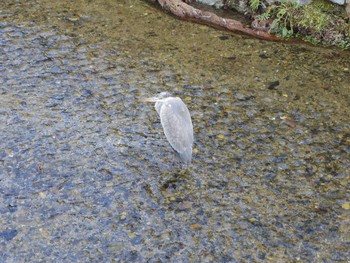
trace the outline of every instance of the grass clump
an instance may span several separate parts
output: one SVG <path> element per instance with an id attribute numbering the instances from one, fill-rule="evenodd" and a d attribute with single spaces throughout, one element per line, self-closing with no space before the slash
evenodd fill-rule
<path id="1" fill-rule="evenodd" d="M 313 43 L 329 45 L 336 45 L 346 49 L 350 48 L 349 23 L 343 8 L 336 5 L 332 4 L 325 0 L 315 0 L 311 3 L 302 7 L 295 3 L 289 2 L 287 1 L 273 4 L 267 7 L 262 14 L 255 16 L 256 20 L 264 20 L 271 19 L 272 21 L 269 32 L 286 38 L 291 37 L 300 37 L 305 40 Z M 254 2 L 254 3 L 254 7 L 261 5 Z M 260 0 L 251 0 L 251 6 L 254 1 L 258 1 Z"/>

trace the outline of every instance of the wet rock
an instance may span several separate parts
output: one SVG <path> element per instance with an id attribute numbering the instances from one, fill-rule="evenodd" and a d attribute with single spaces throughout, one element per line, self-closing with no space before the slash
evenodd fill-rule
<path id="1" fill-rule="evenodd" d="M 225 2 L 223 1 L 225 0 L 197 0 L 196 2 L 204 4 L 211 6 L 214 6 L 216 8 L 221 8 L 223 7 Z"/>
<path id="2" fill-rule="evenodd" d="M 280 82 L 278 81 L 272 81 L 274 82 L 270 82 L 267 87 L 267 89 L 271 90 L 275 90 L 277 86 L 278 87 L 280 84 Z"/>
<path id="3" fill-rule="evenodd" d="M 0 232 L 0 239 L 3 239 L 7 241 L 11 241 L 16 235 L 17 237 L 18 231 L 16 230 L 7 230 Z"/>
<path id="4" fill-rule="evenodd" d="M 339 5 L 344 5 L 345 4 L 345 0 L 330 0 L 331 2 Z"/>
<path id="5" fill-rule="evenodd" d="M 236 93 L 235 95 L 234 93 L 234 98 L 235 98 L 240 101 L 248 101 L 255 98 L 256 97 L 252 94 L 248 94 Z"/>

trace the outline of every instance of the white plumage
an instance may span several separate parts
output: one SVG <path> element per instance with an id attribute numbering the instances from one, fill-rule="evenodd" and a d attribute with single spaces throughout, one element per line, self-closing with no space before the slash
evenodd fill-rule
<path id="1" fill-rule="evenodd" d="M 168 93 L 160 93 L 159 96 L 150 98 L 143 100 L 144 101 L 155 101 L 155 107 L 160 117 L 161 123 L 166 137 L 172 147 L 179 155 L 182 161 L 187 164 L 191 163 L 192 156 L 193 134 L 193 127 L 191 119 L 190 113 L 187 107 L 181 99 L 177 97 L 168 97 Z"/>

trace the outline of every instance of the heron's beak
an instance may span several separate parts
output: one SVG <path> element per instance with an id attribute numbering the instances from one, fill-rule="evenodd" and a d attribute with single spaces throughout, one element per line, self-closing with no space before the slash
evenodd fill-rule
<path id="1" fill-rule="evenodd" d="M 160 99 L 156 97 L 151 97 L 149 98 L 144 98 L 137 100 L 140 102 L 155 102 Z"/>

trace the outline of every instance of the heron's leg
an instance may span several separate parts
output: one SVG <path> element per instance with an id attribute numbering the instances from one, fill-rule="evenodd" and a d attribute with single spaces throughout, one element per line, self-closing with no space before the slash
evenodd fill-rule
<path id="1" fill-rule="evenodd" d="M 147 196 L 148 196 L 157 203 L 160 204 L 164 203 L 164 198 L 161 192 L 161 187 L 158 179 L 152 176 L 143 182 L 143 187 Z"/>

